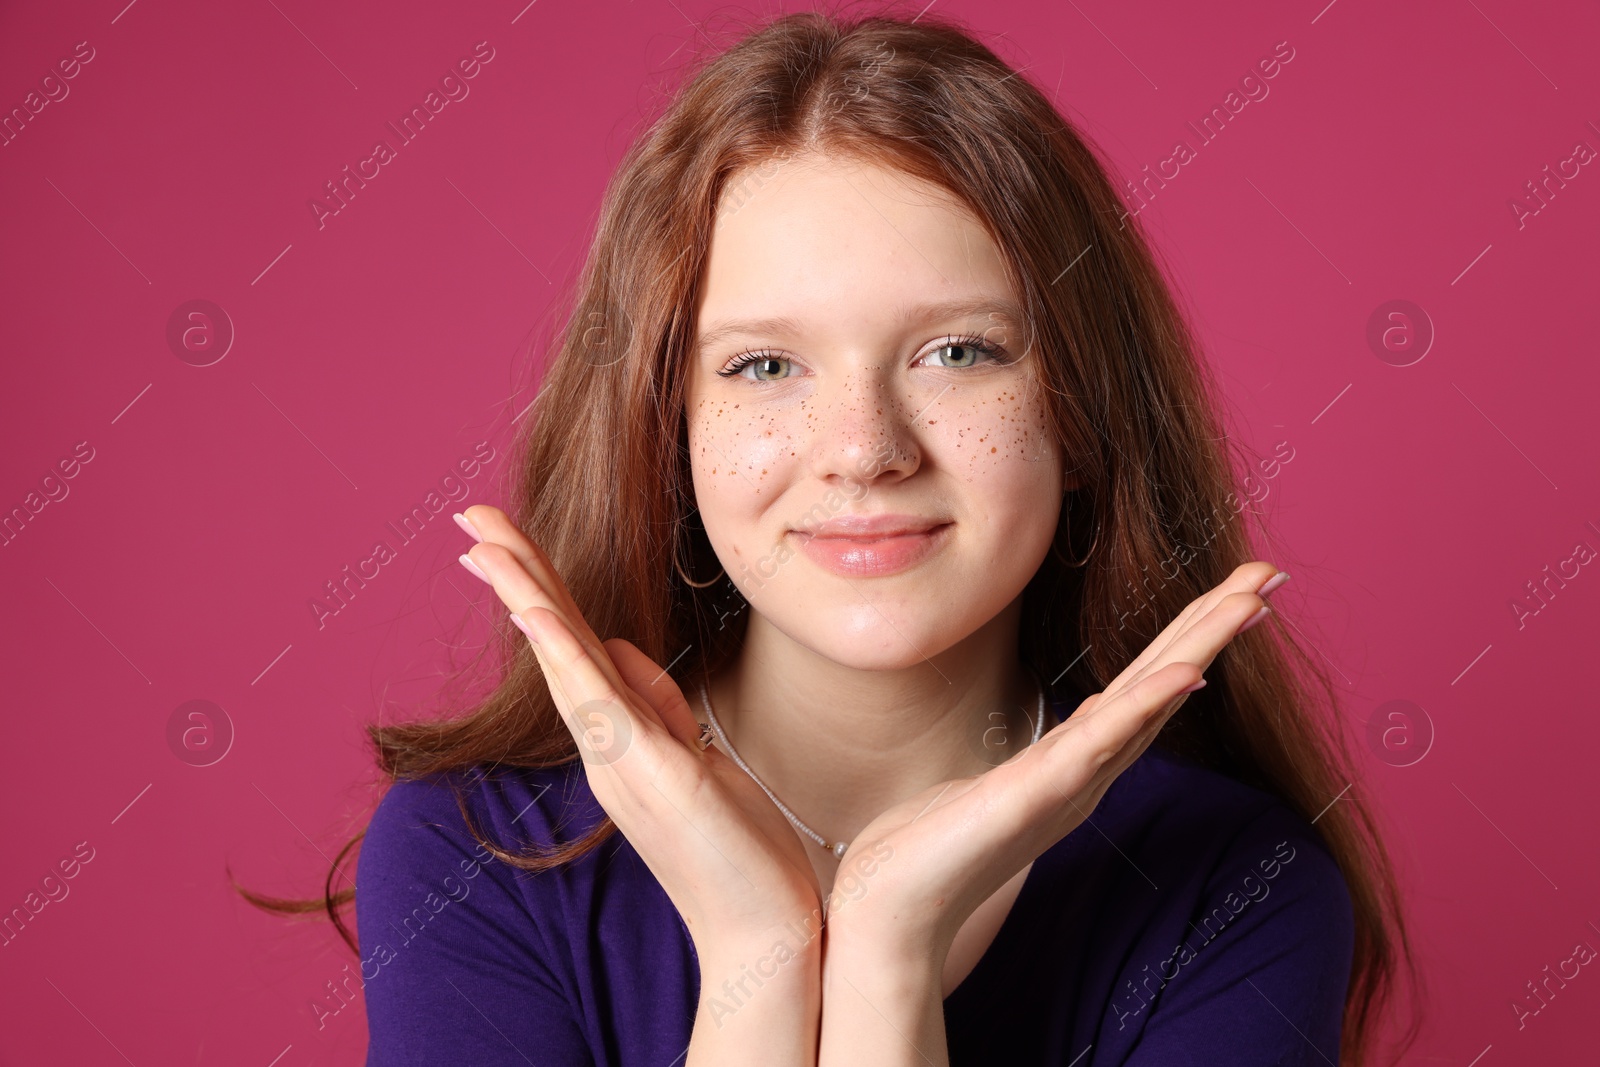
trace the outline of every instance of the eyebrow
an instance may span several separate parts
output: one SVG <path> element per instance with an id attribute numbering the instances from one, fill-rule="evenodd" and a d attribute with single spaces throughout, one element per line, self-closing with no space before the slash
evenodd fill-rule
<path id="1" fill-rule="evenodd" d="M 1019 328 L 1024 318 L 1019 308 L 1009 300 L 985 297 L 974 299 L 942 301 L 902 307 L 896 318 L 897 325 L 903 328 L 919 321 L 996 315 Z M 796 334 L 803 331 L 802 323 L 789 315 L 757 319 L 726 319 L 699 335 L 691 347 L 691 357 L 698 358 L 709 348 L 731 337 L 751 335 L 755 336 L 785 333 Z"/>

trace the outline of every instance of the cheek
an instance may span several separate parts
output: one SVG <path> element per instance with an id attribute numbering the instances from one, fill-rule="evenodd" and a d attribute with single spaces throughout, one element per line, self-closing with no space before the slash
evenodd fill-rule
<path id="1" fill-rule="evenodd" d="M 751 499 L 755 496 L 765 497 L 798 457 L 800 436 L 786 413 L 760 410 L 725 399 L 704 399 L 695 404 L 689 419 L 688 437 L 696 491 L 704 496 Z"/>
<path id="2" fill-rule="evenodd" d="M 946 391 L 926 412 L 930 439 L 937 441 L 946 466 L 968 479 L 998 477 L 1010 483 L 1021 477 L 1025 480 L 1045 473 L 1054 458 L 1047 429 L 1047 411 L 1037 391 L 1019 383 L 991 389 L 955 388 Z"/>

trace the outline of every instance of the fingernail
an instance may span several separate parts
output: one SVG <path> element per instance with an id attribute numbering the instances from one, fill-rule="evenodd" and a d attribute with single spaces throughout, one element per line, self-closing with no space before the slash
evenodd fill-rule
<path id="1" fill-rule="evenodd" d="M 458 557 L 459 562 L 471 573 L 488 584 L 491 580 L 467 555 L 463 554 Z"/>
<path id="2" fill-rule="evenodd" d="M 1255 614 L 1243 624 L 1237 632 L 1236 636 L 1250 629 L 1271 613 L 1271 608 L 1264 604 Z"/>
<path id="3" fill-rule="evenodd" d="M 1180 695 L 1194 692 L 1206 686 L 1207 680 L 1203 678 L 1190 686 L 1180 691 Z"/>
<path id="4" fill-rule="evenodd" d="M 455 513 L 452 517 L 458 526 L 466 533 L 473 538 L 475 542 L 482 543 L 483 538 L 476 530 L 472 523 L 462 513 Z"/>
<path id="5" fill-rule="evenodd" d="M 510 619 L 522 632 L 537 644 L 537 638 L 528 624 L 516 613 L 510 613 Z"/>
<path id="6" fill-rule="evenodd" d="M 1258 591 L 1258 595 L 1264 598 L 1282 585 L 1290 579 L 1289 573 L 1282 571 L 1278 571 L 1275 575 L 1266 582 Z"/>

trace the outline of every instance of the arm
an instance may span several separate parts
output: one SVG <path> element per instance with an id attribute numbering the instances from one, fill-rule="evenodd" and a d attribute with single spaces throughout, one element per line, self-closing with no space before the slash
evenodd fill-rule
<path id="1" fill-rule="evenodd" d="M 870 1063 L 878 1067 L 949 1067 L 943 1011 L 942 972 L 947 949 L 892 949 L 888 939 L 857 935 L 844 925 L 829 922 L 823 983 L 822 1034 L 817 1063 L 822 1067 Z"/>
<path id="2" fill-rule="evenodd" d="M 754 1053 L 759 1052 L 759 1062 L 777 1067 L 816 1067 L 822 1002 L 821 975 L 823 958 L 819 911 L 804 922 L 790 924 L 779 934 L 769 939 L 724 947 L 715 946 L 700 956 L 701 990 L 685 1067 L 748 1067 Z"/>

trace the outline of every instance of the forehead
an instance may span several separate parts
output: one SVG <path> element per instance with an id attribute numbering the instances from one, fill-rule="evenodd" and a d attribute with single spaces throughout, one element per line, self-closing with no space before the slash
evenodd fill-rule
<path id="1" fill-rule="evenodd" d="M 906 308 L 925 304 L 1015 300 L 999 249 L 981 222 L 947 190 L 900 171 L 856 159 L 812 153 L 772 161 L 731 176 L 721 199 L 701 290 L 698 320 L 700 332 L 714 329 L 723 318 L 761 316 L 803 318 L 902 318 Z"/>

